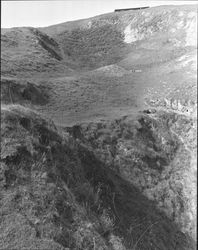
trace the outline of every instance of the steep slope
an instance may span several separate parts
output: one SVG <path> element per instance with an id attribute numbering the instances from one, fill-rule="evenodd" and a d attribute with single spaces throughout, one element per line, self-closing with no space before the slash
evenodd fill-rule
<path id="1" fill-rule="evenodd" d="M 38 114 L 21 106 L 11 105 L 2 107 L 2 125 L 1 176 L 0 205 L 1 216 L 0 245 L 3 249 L 81 249 L 145 249 L 176 249 L 181 250 L 194 249 L 192 240 L 180 231 L 178 227 L 155 208 L 154 204 L 147 199 L 134 187 L 97 159 L 91 150 L 80 144 L 73 138 L 57 129 L 52 122 L 43 120 Z"/>
<path id="2" fill-rule="evenodd" d="M 89 147 L 93 149 L 96 156 L 99 159 L 109 168 L 120 174 L 125 179 L 134 185 L 150 199 L 154 201 L 158 208 L 166 213 L 169 218 L 177 223 L 183 231 L 196 238 L 196 224 L 195 220 L 196 216 L 196 148 L 197 139 L 196 120 L 174 112 L 160 111 L 153 110 L 151 111 L 145 110 L 145 112 L 139 114 L 137 118 L 131 117 L 125 117 L 112 122 L 106 123 L 105 122 L 84 124 L 66 129 L 73 135 Z"/>

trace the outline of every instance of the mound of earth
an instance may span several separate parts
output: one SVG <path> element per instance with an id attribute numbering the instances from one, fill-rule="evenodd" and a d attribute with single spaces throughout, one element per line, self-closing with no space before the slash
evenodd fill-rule
<path id="1" fill-rule="evenodd" d="M 103 67 L 99 68 L 98 68 L 95 70 L 93 70 L 93 74 L 98 74 L 96 73 L 107 76 L 108 77 L 121 77 L 126 74 L 130 73 L 129 72 L 123 68 L 117 65 L 110 65 L 106 66 Z"/>

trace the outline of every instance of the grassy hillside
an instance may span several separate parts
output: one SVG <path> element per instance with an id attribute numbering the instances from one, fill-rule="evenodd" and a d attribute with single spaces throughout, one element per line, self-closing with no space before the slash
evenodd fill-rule
<path id="1" fill-rule="evenodd" d="M 155 58 L 155 52 L 161 59 L 161 61 L 168 60 L 183 52 L 182 49 L 187 47 L 196 46 L 196 22 L 197 18 L 195 6 L 159 6 L 161 7 L 150 8 L 145 10 L 133 11 L 129 11 L 121 13 L 113 13 L 100 16 L 75 22 L 71 22 L 40 29 L 58 41 L 63 50 L 66 57 L 66 63 L 74 68 L 85 69 L 94 68 L 118 62 L 125 57 L 131 52 L 131 59 L 128 66 L 133 62 L 133 55 L 136 50 L 141 49 L 142 58 L 141 62 L 144 62 L 144 52 L 145 50 L 149 57 L 154 57 L 155 63 L 158 63 Z M 159 52 L 164 53 L 164 56 L 159 56 Z M 163 51 L 159 51 L 163 46 Z"/>
<path id="2" fill-rule="evenodd" d="M 134 185 L 144 194 L 155 203 L 160 210 L 165 212 L 167 216 L 180 225 L 180 228 L 195 238 L 196 222 L 191 219 L 196 217 L 196 144 L 197 140 L 196 129 L 196 120 L 173 112 L 151 110 L 147 110 L 139 114 L 137 118 L 131 117 L 124 117 L 111 122 L 87 123 L 67 129 L 72 135 L 94 150 L 96 157 L 102 161 L 108 168 L 112 169 L 119 174 L 126 180 Z"/>
<path id="3" fill-rule="evenodd" d="M 163 6 L 142 10 L 111 13 L 83 20 L 74 21 L 43 28 L 22 27 L 2 30 L 1 39 L 1 140 L 0 195 L 0 249 L 16 249 L 99 250 L 194 250 L 196 237 L 196 169 L 197 143 L 196 139 L 197 127 L 197 19 L 196 6 Z"/>
<path id="4" fill-rule="evenodd" d="M 64 71 L 65 73 L 71 71 L 61 64 L 62 57 L 60 49 L 58 44 L 50 37 L 34 28 L 13 28 L 8 30 L 1 35 L 1 59 L 2 63 L 1 70 L 2 75 L 13 77 L 19 76 L 18 77 L 22 76 L 31 77 L 32 73 L 41 75 L 45 73 L 49 75 L 56 71 Z"/>
<path id="5" fill-rule="evenodd" d="M 169 61 L 186 53 L 186 50 L 191 50 L 196 47 L 196 25 L 197 21 L 196 6 L 163 6 L 135 11 L 129 11 L 122 13 L 111 13 L 88 19 L 71 22 L 39 29 L 31 28 L 22 28 L 4 29 L 2 32 L 2 59 L 3 63 L 2 72 L 9 75 L 24 74 L 23 70 L 26 72 L 33 70 L 37 73 L 41 74 L 45 72 L 49 75 L 53 72 L 68 74 L 72 72 L 70 68 L 80 71 L 91 69 L 117 63 L 124 60 L 124 67 L 130 69 L 139 61 L 139 65 L 150 67 L 153 63 L 157 64 Z"/>
<path id="6" fill-rule="evenodd" d="M 158 249 L 194 249 L 189 237 L 185 236 L 174 223 L 169 220 L 163 213 L 158 211 L 153 203 L 140 193 L 136 187 L 125 180 L 108 167 L 95 156 L 93 151 L 62 131 L 57 129 L 52 122 L 44 120 L 36 113 L 21 106 L 11 105 L 2 107 L 2 126 L 1 175 L 1 209 L 1 220 L 0 247 L 6 249 L 94 249 L 154 249 L 154 247 Z"/>

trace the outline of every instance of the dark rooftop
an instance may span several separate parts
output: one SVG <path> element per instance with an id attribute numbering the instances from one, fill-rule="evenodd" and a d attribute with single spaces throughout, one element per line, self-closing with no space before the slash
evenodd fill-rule
<path id="1" fill-rule="evenodd" d="M 145 6 L 147 7 L 139 7 L 133 8 L 119 9 L 115 9 L 115 12 L 126 11 L 133 10 L 137 10 L 149 8 L 149 6 Z"/>

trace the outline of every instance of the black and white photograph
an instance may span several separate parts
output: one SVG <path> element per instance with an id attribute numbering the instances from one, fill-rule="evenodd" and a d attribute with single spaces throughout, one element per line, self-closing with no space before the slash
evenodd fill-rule
<path id="1" fill-rule="evenodd" d="M 196 250 L 197 240 L 197 28 L 198 1 L 101 0 L 62 0 L 8 1 L 2 0 L 1 5 L 1 144 L 0 187 L 0 250 Z"/>

